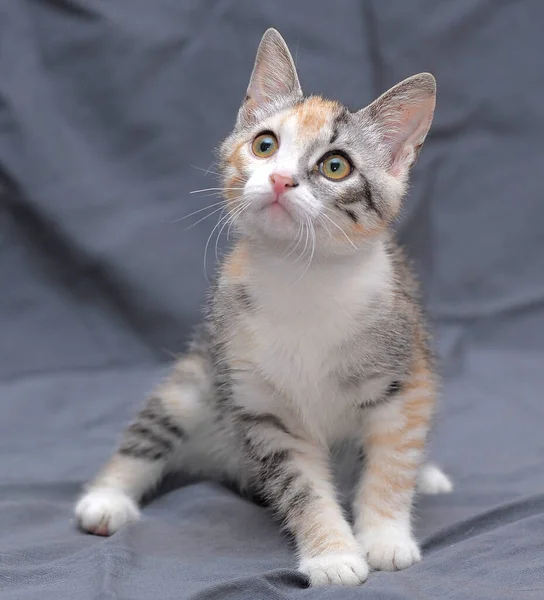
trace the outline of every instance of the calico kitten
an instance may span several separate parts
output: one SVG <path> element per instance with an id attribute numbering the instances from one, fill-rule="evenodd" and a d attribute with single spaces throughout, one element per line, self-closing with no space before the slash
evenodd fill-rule
<path id="1" fill-rule="evenodd" d="M 411 511 L 415 488 L 432 493 L 450 491 L 451 483 L 439 469 L 423 463 L 425 445 L 438 385 L 418 300 L 417 286 L 390 231 L 407 187 L 408 173 L 430 128 L 435 102 L 435 80 L 431 74 L 419 74 L 398 84 L 367 107 L 353 113 L 337 102 L 317 97 L 304 98 L 289 50 L 276 30 L 268 30 L 261 41 L 247 93 L 234 129 L 220 149 L 225 201 L 237 229 L 238 241 L 221 266 L 205 322 L 167 380 L 158 387 L 125 433 L 117 452 L 86 490 L 75 509 L 80 527 L 92 533 L 107 536 L 138 517 L 137 503 L 168 471 L 182 470 L 232 482 L 263 497 L 295 538 L 302 571 L 313 584 L 359 584 L 367 578 L 368 566 L 378 569 L 402 569 L 420 560 L 420 552 L 411 530 Z M 364 471 L 355 491 L 353 528 L 349 525 L 336 498 L 329 465 L 330 445 L 348 437 L 365 447 Z"/>

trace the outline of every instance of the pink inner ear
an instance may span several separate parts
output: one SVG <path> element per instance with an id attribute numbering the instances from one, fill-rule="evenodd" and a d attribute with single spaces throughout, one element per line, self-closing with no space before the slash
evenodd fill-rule
<path id="1" fill-rule="evenodd" d="M 425 107 L 421 105 L 413 106 L 400 106 L 395 115 L 391 115 L 391 120 L 385 119 L 385 128 L 384 137 L 391 146 L 392 152 L 396 152 L 400 147 L 406 144 L 417 145 L 421 142 L 425 135 L 428 124 Z"/>
<path id="2" fill-rule="evenodd" d="M 256 104 L 260 104 L 266 102 L 275 97 L 288 94 L 290 91 L 288 84 L 280 79 L 276 73 L 269 69 L 263 69 L 263 72 L 257 74 L 250 86 L 249 95 Z"/>
<path id="3" fill-rule="evenodd" d="M 410 104 L 398 105 L 395 110 L 389 112 L 382 121 L 384 140 L 388 143 L 391 153 L 391 171 L 392 175 L 398 175 L 404 170 L 409 168 L 417 156 L 418 151 L 424 140 L 429 127 L 434 105 L 433 98 L 429 99 L 419 99 Z"/>

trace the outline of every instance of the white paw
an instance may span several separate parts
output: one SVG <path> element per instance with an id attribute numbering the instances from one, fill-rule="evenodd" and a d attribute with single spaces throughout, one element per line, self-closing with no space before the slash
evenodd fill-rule
<path id="1" fill-rule="evenodd" d="M 358 536 L 358 540 L 361 546 L 363 553 L 371 567 L 378 570 L 401 570 L 421 561 L 421 554 L 417 544 L 409 532 L 404 528 L 389 526 L 383 526 L 369 529 Z"/>
<path id="2" fill-rule="evenodd" d="M 426 464 L 421 469 L 419 474 L 417 486 L 419 491 L 424 494 L 439 494 L 450 493 L 453 489 L 453 485 L 451 481 L 444 472 L 434 465 L 430 464 Z"/>
<path id="3" fill-rule="evenodd" d="M 139 511 L 135 502 L 124 492 L 114 489 L 104 488 L 89 491 L 79 500 L 75 508 L 75 513 L 80 527 L 84 530 L 95 535 L 108 536 L 112 534 L 125 524 L 139 519 Z"/>
<path id="4" fill-rule="evenodd" d="M 301 572 L 309 577 L 311 586 L 338 585 L 344 585 L 353 586 L 358 585 L 365 581 L 368 575 L 369 570 L 365 561 L 359 554 L 353 553 L 334 553 L 302 560 L 298 568 Z"/>

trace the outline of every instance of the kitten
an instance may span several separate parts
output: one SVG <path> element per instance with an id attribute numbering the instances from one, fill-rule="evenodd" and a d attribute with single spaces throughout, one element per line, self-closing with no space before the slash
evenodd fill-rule
<path id="1" fill-rule="evenodd" d="M 416 486 L 426 493 L 448 492 L 452 485 L 440 469 L 423 463 L 425 442 L 435 402 L 437 383 L 417 295 L 417 286 L 390 231 L 406 191 L 408 174 L 430 127 L 435 103 L 435 79 L 429 74 L 416 75 L 395 86 L 367 107 L 353 113 L 337 102 L 302 95 L 293 60 L 281 35 L 271 28 L 262 38 L 247 93 L 234 129 L 220 149 L 225 201 L 237 229 L 238 241 L 221 266 L 205 322 L 167 380 L 158 387 L 125 433 L 117 452 L 87 489 L 75 510 L 81 528 L 97 535 L 109 535 L 139 516 L 137 503 L 167 472 L 179 469 L 217 479 L 233 481 L 264 498 L 295 538 L 301 569 L 313 584 L 359 584 L 367 578 L 368 568 L 399 570 L 420 560 L 420 552 L 411 530 L 411 509 Z M 364 471 L 355 491 L 353 528 L 349 525 L 336 498 L 329 465 L 330 445 L 348 437 L 365 446 Z"/>

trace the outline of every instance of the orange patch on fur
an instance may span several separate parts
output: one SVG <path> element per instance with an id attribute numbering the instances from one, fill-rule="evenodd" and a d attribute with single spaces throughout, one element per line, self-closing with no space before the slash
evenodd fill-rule
<path id="1" fill-rule="evenodd" d="M 247 142 L 243 142 L 238 144 L 233 153 L 232 165 L 238 173 L 242 174 L 245 166 L 245 162 L 241 149 Z"/>
<path id="2" fill-rule="evenodd" d="M 400 453 L 407 452 L 414 450 L 423 450 L 426 444 L 426 440 L 422 437 L 416 438 L 407 440 L 401 443 L 397 448 Z"/>
<path id="3" fill-rule="evenodd" d="M 405 418 L 405 423 L 403 429 L 406 433 L 418 428 L 424 427 L 428 425 L 431 416 L 432 408 L 432 403 L 429 399 L 425 398 L 425 403 L 418 408 L 412 408 L 406 407 L 403 411 Z"/>
<path id="4" fill-rule="evenodd" d="M 229 166 L 233 167 L 236 171 L 241 172 L 244 166 L 243 155 L 242 157 L 241 149 L 247 142 L 245 139 L 236 145 L 232 150 L 229 155 L 226 162 Z"/>
<path id="5" fill-rule="evenodd" d="M 336 241 L 344 242 L 348 245 L 351 245 L 349 239 L 357 246 L 356 241 L 362 238 L 369 238 L 380 234 L 385 230 L 385 225 L 381 225 L 368 227 L 360 223 L 354 223 L 348 229 L 342 224 L 342 231 L 335 227 L 330 232 Z"/>
<path id="6" fill-rule="evenodd" d="M 233 148 L 226 161 L 229 166 L 234 173 L 225 181 L 225 188 L 242 187 L 245 182 L 245 162 L 244 157 L 241 151 L 242 148 L 248 141 L 242 141 Z M 241 194 L 242 190 L 230 189 L 225 189 L 225 197 L 230 201 L 232 201 Z"/>
<path id="7" fill-rule="evenodd" d="M 396 431 L 390 431 L 377 434 L 369 434 L 366 438 L 366 444 L 372 446 L 396 446 L 401 440 L 400 436 L 400 432 Z"/>
<path id="8" fill-rule="evenodd" d="M 394 518 L 394 514 L 392 511 L 388 510 L 382 506 L 378 505 L 371 503 L 373 504 L 368 504 L 368 508 L 369 508 L 373 511 L 374 511 L 382 517 L 386 519 L 390 519 L 393 520 Z"/>
<path id="9" fill-rule="evenodd" d="M 243 244 L 238 244 L 233 250 L 227 258 L 224 264 L 224 271 L 229 278 L 234 279 L 239 279 L 243 277 L 247 269 L 248 255 L 247 247 Z"/>
<path id="10" fill-rule="evenodd" d="M 401 458 L 397 456 L 389 456 L 384 458 L 382 464 L 385 470 L 391 471 L 395 470 L 399 470 L 408 471 L 416 469 L 417 465 L 413 461 L 408 458 Z"/>
<path id="11" fill-rule="evenodd" d="M 244 178 L 241 175 L 237 174 L 226 179 L 225 184 L 224 196 L 227 198 L 228 204 L 230 208 L 234 208 L 239 197 L 242 195 L 245 182 Z"/>
<path id="12" fill-rule="evenodd" d="M 316 135 L 322 127 L 324 127 L 340 109 L 340 105 L 336 102 L 324 99 L 314 95 L 293 109 L 292 113 L 296 118 L 298 126 L 298 135 L 304 137 L 312 137 Z"/>
<path id="13" fill-rule="evenodd" d="M 346 551 L 351 549 L 346 547 L 346 541 L 341 532 L 326 530 L 317 533 L 307 534 L 308 539 L 307 542 L 309 546 L 307 550 L 311 556 L 316 556 L 325 552 L 340 551 Z"/>
<path id="14" fill-rule="evenodd" d="M 401 423 L 387 431 L 379 431 L 368 436 L 365 443 L 368 454 L 368 461 L 363 488 L 362 501 L 383 518 L 393 518 L 393 513 L 400 510 L 405 510 L 411 501 L 412 493 L 415 487 L 418 463 L 418 454 L 424 450 L 427 426 L 431 415 L 434 402 L 434 385 L 431 374 L 424 361 L 414 361 L 414 366 L 411 379 L 402 386 L 399 410 L 403 418 Z M 409 394 L 402 398 L 402 393 Z"/>
<path id="15" fill-rule="evenodd" d="M 425 386 L 431 387 L 433 380 L 432 376 L 426 367 L 418 365 L 412 372 L 410 380 L 405 383 L 402 390 L 406 392 L 422 388 Z"/>
<path id="16" fill-rule="evenodd" d="M 412 398 L 408 399 L 402 408 L 404 414 L 412 416 L 428 413 L 434 403 L 434 396 L 430 394 L 430 391 L 425 388 L 420 390 L 421 395 L 414 395 Z"/>
<path id="17" fill-rule="evenodd" d="M 375 468 L 367 471 L 367 476 L 372 475 L 374 479 L 366 484 L 365 494 L 367 499 L 372 498 L 376 504 L 382 504 L 386 503 L 393 506 L 403 504 L 403 492 L 410 492 L 415 488 L 416 480 L 415 475 L 406 475 L 400 471 L 395 473 L 388 473 L 382 470 Z"/>
<path id="18" fill-rule="evenodd" d="M 367 237 L 372 237 L 377 235 L 383 232 L 385 228 L 385 224 L 371 227 L 367 227 L 360 223 L 353 223 L 352 230 L 354 234 Z"/>

